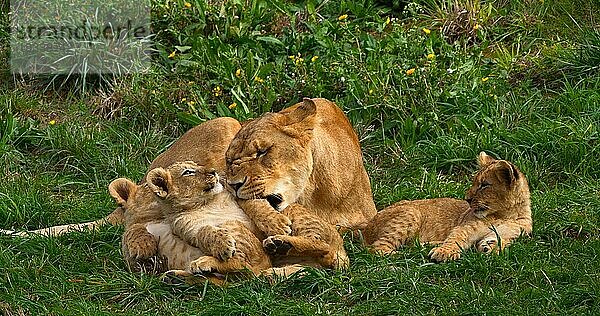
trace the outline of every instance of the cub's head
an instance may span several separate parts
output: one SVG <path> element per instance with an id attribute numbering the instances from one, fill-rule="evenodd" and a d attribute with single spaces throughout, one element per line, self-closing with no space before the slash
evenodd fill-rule
<path id="1" fill-rule="evenodd" d="M 529 190 L 527 181 L 524 174 L 513 164 L 505 160 L 497 160 L 491 157 L 484 152 L 480 152 L 478 162 L 480 169 L 475 176 L 472 187 L 467 191 L 466 200 L 469 204 L 471 210 L 477 218 L 483 218 L 495 214 L 500 217 L 517 215 L 505 213 L 517 209 L 519 209 L 514 207 L 520 204 L 524 206 L 529 206 Z"/>
<path id="2" fill-rule="evenodd" d="M 223 191 L 223 185 L 219 182 L 220 178 L 215 169 L 200 166 L 190 161 L 175 163 L 166 168 L 156 168 L 150 171 L 147 176 L 147 183 L 149 188 L 159 199 L 164 200 L 169 203 L 177 209 L 189 207 L 194 207 L 208 203 L 215 195 Z"/>
<path id="3" fill-rule="evenodd" d="M 243 199 L 267 199 L 274 208 L 280 210 L 297 201 L 308 182 L 313 168 L 310 144 L 316 119 L 316 104 L 311 99 L 306 99 L 298 105 L 277 113 L 269 113 L 244 125 L 232 141 L 226 153 L 227 177 L 229 186 L 237 197 Z"/>
<path id="4" fill-rule="evenodd" d="M 126 178 L 120 178 L 111 182 L 109 186 L 109 193 L 115 200 L 119 207 L 123 209 L 126 221 L 126 224 L 134 224 L 130 222 L 132 217 L 141 218 L 154 218 L 158 219 L 162 217 L 160 210 L 161 207 L 155 197 L 146 184 L 138 185 Z"/>

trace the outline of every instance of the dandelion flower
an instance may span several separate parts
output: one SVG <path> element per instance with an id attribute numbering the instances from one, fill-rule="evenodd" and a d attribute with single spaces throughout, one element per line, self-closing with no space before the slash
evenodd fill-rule
<path id="1" fill-rule="evenodd" d="M 423 28 L 422 30 L 425 34 L 429 35 L 431 32 L 431 30 L 427 28 Z"/>
<path id="2" fill-rule="evenodd" d="M 229 109 L 233 109 L 237 107 L 237 105 L 234 101 L 234 103 L 231 103 L 228 107 Z"/>
<path id="3" fill-rule="evenodd" d="M 434 53 L 431 53 L 427 55 L 427 59 L 432 60 L 436 58 L 434 57 L 436 57 Z"/>
<path id="4" fill-rule="evenodd" d="M 320 57 L 316 55 L 311 58 L 311 62 L 315 63 L 314 62 Z"/>
<path id="5" fill-rule="evenodd" d="M 344 14 L 338 17 L 339 22 L 340 21 L 346 20 L 348 17 L 348 15 L 346 14 Z"/>
<path id="6" fill-rule="evenodd" d="M 413 74 L 414 73 L 416 69 L 415 68 L 411 68 L 411 69 L 406 70 L 406 75 L 410 75 L 409 76 Z"/>
<path id="7" fill-rule="evenodd" d="M 172 59 L 173 58 L 175 57 L 176 53 L 176 51 L 171 52 L 168 56 L 168 58 Z"/>
<path id="8" fill-rule="evenodd" d="M 187 2 L 185 2 L 184 5 L 186 8 L 189 8 L 193 5 L 191 3 Z"/>

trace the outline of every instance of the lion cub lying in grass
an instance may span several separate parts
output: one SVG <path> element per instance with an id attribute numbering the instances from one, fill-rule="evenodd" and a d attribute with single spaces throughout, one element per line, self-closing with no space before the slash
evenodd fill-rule
<path id="1" fill-rule="evenodd" d="M 365 240 L 373 252 L 388 254 L 393 252 L 402 245 L 416 238 L 422 243 L 440 244 L 428 253 L 434 261 L 442 262 L 459 258 L 462 250 L 475 245 L 477 251 L 487 253 L 500 251 L 522 234 L 531 234 L 532 224 L 528 183 L 523 173 L 511 163 L 505 160 L 497 160 L 481 152 L 478 158 L 480 169 L 474 178 L 473 185 L 466 193 L 466 201 L 448 198 L 444 198 L 399 202 L 379 212 L 367 225 L 363 232 Z"/>
<path id="2" fill-rule="evenodd" d="M 194 274 L 208 274 L 216 272 L 223 274 L 241 272 L 247 269 L 256 275 L 271 267 L 270 259 L 263 249 L 262 244 L 256 236 L 261 233 L 237 204 L 231 194 L 225 190 L 215 169 L 201 167 L 190 161 L 175 163 L 165 169 L 157 168 L 150 171 L 147 176 L 148 187 L 157 197 L 165 202 L 162 211 L 168 228 L 149 225 L 148 229 L 154 235 L 161 236 L 159 249 L 163 252 L 168 252 L 170 248 L 179 247 L 179 242 L 171 237 L 175 235 L 189 245 L 198 249 L 197 257 L 189 263 L 189 268 L 184 270 Z M 160 230 L 168 231 L 169 227 L 173 234 L 163 234 Z M 170 257 L 178 255 L 174 253 Z"/>

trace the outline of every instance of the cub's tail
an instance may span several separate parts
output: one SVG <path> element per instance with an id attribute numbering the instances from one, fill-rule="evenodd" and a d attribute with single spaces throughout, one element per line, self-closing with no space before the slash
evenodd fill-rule
<path id="1" fill-rule="evenodd" d="M 107 224 L 114 225 L 119 225 L 124 224 L 124 210 L 119 206 L 115 211 L 103 218 L 98 220 L 82 223 L 62 225 L 55 226 L 34 230 L 18 232 L 16 231 L 0 229 L 0 234 L 16 236 L 21 237 L 25 237 L 37 235 L 42 236 L 51 237 L 63 235 L 75 231 L 81 231 L 87 229 L 91 231 L 95 231 L 100 227 Z"/>

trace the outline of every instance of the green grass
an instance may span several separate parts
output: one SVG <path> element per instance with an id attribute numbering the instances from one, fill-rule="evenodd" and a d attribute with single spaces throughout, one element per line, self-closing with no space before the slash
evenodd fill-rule
<path id="1" fill-rule="evenodd" d="M 191 1 L 188 9 L 182 1 L 153 1 L 153 22 L 158 50 L 150 73 L 114 79 L 109 85 L 45 89 L 44 79 L 26 80 L 8 75 L 7 17 L 0 14 L 0 180 L 0 228 L 21 230 L 98 219 L 115 208 L 106 187 L 117 176 L 140 180 L 152 159 L 193 124 L 218 116 L 230 116 L 243 120 L 286 107 L 306 96 L 332 98 L 347 114 L 360 137 L 378 209 L 399 200 L 438 197 L 463 197 L 476 168 L 475 157 L 482 150 L 515 163 L 526 173 L 531 185 L 534 226 L 532 238 L 522 238 L 499 256 L 487 256 L 470 251 L 458 262 L 432 265 L 427 258 L 429 247 L 407 247 L 394 256 L 382 258 L 368 254 L 357 242 L 346 241 L 352 264 L 348 272 L 312 270 L 305 278 L 293 278 L 271 285 L 259 278 L 220 288 L 213 286 L 174 286 L 162 284 L 156 277 L 127 272 L 120 253 L 120 227 L 104 227 L 98 232 L 74 233 L 57 238 L 12 238 L 0 235 L 0 311 L 6 315 L 71 314 L 279 314 L 298 315 L 329 314 L 600 314 L 600 167 L 599 163 L 600 85 L 598 1 L 460 1 L 432 0 L 409 2 L 402 12 L 403 1 L 341 1 Z M 457 18 L 456 13 L 466 8 L 469 18 Z"/>

